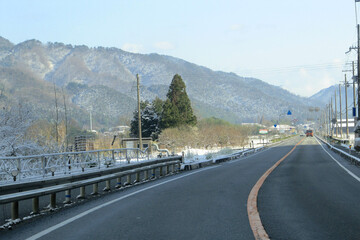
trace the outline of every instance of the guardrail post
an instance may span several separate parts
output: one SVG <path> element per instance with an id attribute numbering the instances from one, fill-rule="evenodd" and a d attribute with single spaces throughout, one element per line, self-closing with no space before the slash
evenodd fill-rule
<path id="1" fill-rule="evenodd" d="M 166 170 L 165 175 L 168 175 L 170 171 L 170 166 L 168 165 L 166 165 Z"/>
<path id="2" fill-rule="evenodd" d="M 144 177 L 143 181 L 148 181 L 149 179 L 149 170 L 145 170 L 144 173 Z"/>
<path id="3" fill-rule="evenodd" d="M 115 166 L 115 157 L 114 150 L 112 150 L 112 159 Z"/>
<path id="4" fill-rule="evenodd" d="M 56 193 L 51 193 L 50 196 L 50 209 L 55 209 L 56 207 Z"/>
<path id="5" fill-rule="evenodd" d="M 80 189 L 80 193 L 77 197 L 77 199 L 85 199 L 85 186 L 81 186 Z"/>
<path id="6" fill-rule="evenodd" d="M 102 190 L 105 191 L 110 191 L 111 189 L 110 184 L 110 180 L 106 180 L 106 185 L 104 189 Z"/>
<path id="7" fill-rule="evenodd" d="M 71 202 L 71 190 L 66 190 L 65 193 L 65 201 L 62 203 L 66 204 L 70 204 Z"/>
<path id="8" fill-rule="evenodd" d="M 140 172 L 138 172 L 140 171 L 136 172 L 135 176 L 135 180 L 134 183 L 139 183 L 140 181 Z"/>
<path id="9" fill-rule="evenodd" d="M 31 211 L 30 215 L 38 214 L 39 212 L 39 197 L 34 197 L 32 200 L 32 213 Z"/>
<path id="10" fill-rule="evenodd" d="M 18 219 L 19 217 L 19 206 L 18 201 L 15 201 L 11 203 L 11 219 L 14 220 Z"/>
<path id="11" fill-rule="evenodd" d="M 93 186 L 93 193 L 92 191 L 91 195 L 97 195 L 98 193 L 98 183 L 94 183 Z"/>
<path id="12" fill-rule="evenodd" d="M 151 179 L 155 179 L 156 178 L 155 173 L 155 168 L 152 168 L 151 171 Z"/>
<path id="13" fill-rule="evenodd" d="M 172 164 L 171 167 L 171 173 L 173 174 L 175 171 L 175 164 Z"/>
<path id="14" fill-rule="evenodd" d="M 163 175 L 163 167 L 159 167 L 159 176 L 162 177 Z"/>
<path id="15" fill-rule="evenodd" d="M 117 180 L 116 186 L 115 187 L 117 188 L 121 188 L 122 186 L 121 181 L 121 177 L 118 177 Z"/>
<path id="16" fill-rule="evenodd" d="M 131 184 L 131 174 L 128 174 L 127 176 L 127 180 L 124 184 L 124 186 L 132 185 Z"/>

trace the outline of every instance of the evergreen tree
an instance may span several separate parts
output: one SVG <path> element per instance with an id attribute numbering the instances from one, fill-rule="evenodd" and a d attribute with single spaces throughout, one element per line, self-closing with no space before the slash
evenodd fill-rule
<path id="1" fill-rule="evenodd" d="M 178 127 L 182 125 L 190 125 L 192 126 L 196 124 L 197 120 L 196 116 L 194 114 L 192 109 L 190 100 L 186 92 L 186 87 L 180 75 L 176 74 L 173 78 L 168 91 L 167 95 L 167 99 L 164 104 L 161 119 L 161 125 L 162 129 L 173 127 Z"/>
<path id="2" fill-rule="evenodd" d="M 146 102 L 141 102 L 140 106 L 141 112 L 141 125 L 142 137 L 151 137 L 156 140 L 160 132 L 160 126 L 159 128 L 160 123 L 159 116 L 155 109 L 154 104 L 150 104 L 147 100 Z M 133 119 L 131 122 L 130 126 L 131 126 L 130 130 L 132 138 L 133 137 L 138 137 L 138 111 L 136 111 L 135 110 Z"/>
<path id="3" fill-rule="evenodd" d="M 153 107 L 155 112 L 158 116 L 161 116 L 163 109 L 164 101 L 159 98 L 160 97 L 155 97 L 155 98 L 152 102 Z"/>

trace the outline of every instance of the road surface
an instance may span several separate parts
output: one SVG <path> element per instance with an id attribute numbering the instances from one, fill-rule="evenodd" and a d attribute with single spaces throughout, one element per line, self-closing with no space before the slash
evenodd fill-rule
<path id="1" fill-rule="evenodd" d="M 271 167 L 288 153 L 302 138 L 296 137 L 287 142 L 248 157 L 197 170 L 186 172 L 109 194 L 76 206 L 66 208 L 54 214 L 48 215 L 16 225 L 12 231 L 0 231 L 0 239 L 135 239 L 254 239 L 247 212 L 247 203 L 250 191 L 261 176 Z M 356 167 L 332 153 L 328 154 L 317 142 L 314 138 L 306 138 L 268 177 L 259 192 L 257 203 L 263 226 L 271 239 L 360 239 L 360 203 L 360 182 L 343 169 L 331 156 L 357 176 L 360 176 L 360 170 Z"/>

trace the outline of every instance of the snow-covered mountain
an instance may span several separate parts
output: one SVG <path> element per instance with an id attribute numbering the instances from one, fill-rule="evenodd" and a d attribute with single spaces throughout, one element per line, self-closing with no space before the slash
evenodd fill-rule
<path id="1" fill-rule="evenodd" d="M 319 102 L 323 105 L 329 104 L 332 98 L 334 104 L 335 91 L 336 91 L 337 103 L 338 106 L 340 104 L 339 99 L 339 85 L 334 85 L 327 88 L 321 90 L 317 93 L 308 98 L 312 100 L 313 101 Z M 348 107 L 353 107 L 353 101 L 354 103 L 353 95 L 354 97 L 352 84 L 349 84 L 347 89 L 347 93 Z M 344 108 L 345 104 L 345 87 L 343 84 L 341 87 L 341 95 L 342 105 Z"/>
<path id="2" fill-rule="evenodd" d="M 304 98 L 293 94 L 281 88 L 266 83 L 258 79 L 241 77 L 235 74 L 212 70 L 174 57 L 155 54 L 137 54 L 126 52 L 120 49 L 99 47 L 90 49 L 86 46 L 74 46 L 61 43 L 48 43 L 44 44 L 36 40 L 30 40 L 14 45 L 6 39 L 0 37 L 0 82 L 8 96 L 17 97 L 8 92 L 14 88 L 22 88 L 21 84 L 14 86 L 18 78 L 12 78 L 10 72 L 21 72 L 30 81 L 36 81 L 38 85 L 53 83 L 57 86 L 67 88 L 69 101 L 84 112 L 91 109 L 100 122 L 101 117 L 116 119 L 120 117 L 130 118 L 136 102 L 136 80 L 135 75 L 139 74 L 141 78 L 141 98 L 150 100 L 158 96 L 164 99 L 170 82 L 175 74 L 180 74 L 186 84 L 188 94 L 194 106 L 196 113 L 201 117 L 208 117 L 212 116 L 225 119 L 233 122 L 254 121 L 263 116 L 268 119 L 276 119 L 291 109 L 297 119 L 301 119 L 309 106 L 317 106 L 317 102 L 312 99 Z M 45 94 L 52 95 L 51 89 L 43 87 Z"/>

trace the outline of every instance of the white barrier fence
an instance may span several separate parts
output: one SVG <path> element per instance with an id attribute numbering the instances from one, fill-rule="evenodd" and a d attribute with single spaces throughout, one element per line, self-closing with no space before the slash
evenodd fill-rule
<path id="1" fill-rule="evenodd" d="M 97 169 L 106 168 L 114 166 L 147 160 L 151 159 L 151 157 L 147 148 L 143 151 L 137 148 L 128 148 L 124 149 L 114 149 L 78 152 L 71 152 L 48 154 L 17 157 L 4 157 L 0 158 L 0 185 L 12 181 L 23 181 L 38 178 L 44 178 L 61 174 L 72 174 Z"/>

